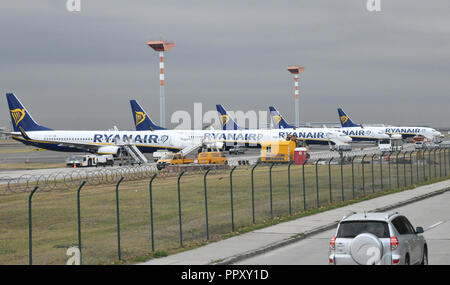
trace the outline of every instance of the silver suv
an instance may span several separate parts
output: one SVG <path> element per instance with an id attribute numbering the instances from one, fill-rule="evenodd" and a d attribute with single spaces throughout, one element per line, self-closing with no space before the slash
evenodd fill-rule
<path id="1" fill-rule="evenodd" d="M 424 231 L 422 227 L 413 228 L 413 227 L 406 217 L 396 213 L 361 213 L 363 214 L 352 213 L 341 220 L 339 224 L 335 236 L 330 240 L 329 255 L 329 264 L 340 265 L 368 265 L 379 264 L 386 265 L 409 264 L 428 264 L 428 252 L 425 238 L 421 235 Z"/>

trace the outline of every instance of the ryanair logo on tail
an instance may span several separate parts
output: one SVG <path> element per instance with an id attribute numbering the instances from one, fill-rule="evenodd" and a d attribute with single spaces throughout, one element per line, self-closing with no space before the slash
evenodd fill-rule
<path id="1" fill-rule="evenodd" d="M 222 125 L 225 126 L 228 122 L 230 119 L 229 115 L 221 115 L 220 117 Z"/>
<path id="2" fill-rule="evenodd" d="M 136 117 L 136 126 L 137 126 L 141 123 L 146 119 L 146 114 L 144 112 L 140 112 L 136 111 L 135 113 Z"/>
<path id="3" fill-rule="evenodd" d="M 281 116 L 277 115 L 273 116 L 272 117 L 273 121 L 275 125 L 278 125 L 279 124 L 281 120 Z"/>
<path id="4" fill-rule="evenodd" d="M 17 126 L 21 120 L 25 117 L 26 113 L 24 109 L 13 109 L 15 110 L 10 110 L 12 116 L 16 125 Z"/>
<path id="5" fill-rule="evenodd" d="M 340 119 L 343 125 L 344 124 L 348 121 L 348 116 L 340 116 Z"/>

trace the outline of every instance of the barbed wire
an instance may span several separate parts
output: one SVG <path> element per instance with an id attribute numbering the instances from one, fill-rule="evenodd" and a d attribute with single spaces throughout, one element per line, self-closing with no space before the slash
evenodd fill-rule
<path id="1" fill-rule="evenodd" d="M 104 184 L 116 183 L 121 177 L 124 177 L 126 181 L 139 180 L 151 177 L 157 170 L 156 166 L 152 165 L 146 165 L 144 166 L 128 166 L 112 169 L 94 169 L 96 170 L 79 169 L 69 172 L 59 172 L 48 174 L 35 174 L 37 175 L 24 174 L 18 177 L 0 176 L 0 195 L 5 195 L 9 194 L 30 192 L 35 186 L 39 186 L 40 191 L 65 190 L 76 187 L 84 180 L 89 185 L 94 186 Z"/>

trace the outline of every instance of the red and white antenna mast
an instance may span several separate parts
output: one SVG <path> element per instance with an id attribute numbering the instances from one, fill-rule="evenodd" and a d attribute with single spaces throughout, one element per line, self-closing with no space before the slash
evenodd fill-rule
<path id="1" fill-rule="evenodd" d="M 299 114 L 299 87 L 298 83 L 299 79 L 299 74 L 303 72 L 304 71 L 304 67 L 296 66 L 290 66 L 286 69 L 292 74 L 294 74 L 294 78 L 295 84 L 294 82 L 295 90 L 295 127 L 299 127 L 300 123 Z"/>
<path id="2" fill-rule="evenodd" d="M 165 105 L 164 82 L 164 52 L 169 50 L 174 47 L 174 43 L 172 42 L 168 42 L 161 40 L 159 41 L 149 41 L 147 44 L 156 51 L 159 52 L 159 57 L 160 79 L 160 125 L 165 128 Z"/>

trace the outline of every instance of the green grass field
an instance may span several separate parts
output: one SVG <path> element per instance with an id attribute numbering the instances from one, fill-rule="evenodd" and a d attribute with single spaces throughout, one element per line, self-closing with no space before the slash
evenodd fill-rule
<path id="1" fill-rule="evenodd" d="M 173 253 L 206 243 L 205 208 L 203 173 L 188 173 L 181 177 L 181 205 L 184 249 L 180 249 L 177 179 L 176 175 L 160 174 L 153 183 L 154 230 L 156 255 L 151 251 L 149 187 L 148 180 L 124 181 L 119 189 L 122 259 L 125 264 L 146 260 L 154 256 Z M 318 189 L 316 183 L 316 169 L 314 165 L 305 165 L 305 193 L 303 189 L 302 166 L 291 166 L 291 211 L 294 216 L 317 208 L 317 203 L 323 209 L 336 206 L 340 202 L 362 197 L 391 189 L 411 186 L 411 167 L 408 154 L 405 165 L 400 155 L 398 167 L 399 183 L 397 187 L 397 164 L 392 160 L 389 180 L 389 163 L 383 162 L 381 171 L 379 160 L 373 163 L 373 185 L 371 164 L 364 164 L 364 172 L 360 160 L 355 160 L 353 189 L 351 164 L 342 165 L 343 189 L 341 182 L 341 165 L 331 165 L 331 195 L 329 185 L 328 164 L 318 166 Z M 65 264 L 68 258 L 65 253 L 69 247 L 77 245 L 77 211 L 76 188 L 63 191 L 37 192 L 33 199 L 33 264 Z M 87 186 L 81 191 L 81 211 L 83 251 L 83 264 L 110 264 L 118 262 L 117 249 L 115 184 Z M 28 193 L 0 196 L 0 264 L 28 264 L 28 210 L 27 205 Z M 269 166 L 260 164 L 254 171 L 254 198 L 256 226 L 271 224 L 271 217 L 289 218 L 288 165 L 275 165 L 272 170 L 272 214 L 271 210 Z M 210 241 L 220 240 L 231 235 L 231 215 L 230 172 L 226 170 L 211 171 L 207 177 L 207 188 Z M 252 216 L 251 167 L 240 166 L 233 172 L 233 201 L 235 232 L 246 231 L 253 227 Z M 440 165 L 438 156 L 434 164 L 425 165 L 426 183 L 445 177 L 444 158 Z M 417 177 L 417 164 L 413 164 L 412 184 L 423 183 L 423 166 L 419 167 L 419 181 Z M 447 175 L 450 171 L 449 160 L 445 160 Z"/>

